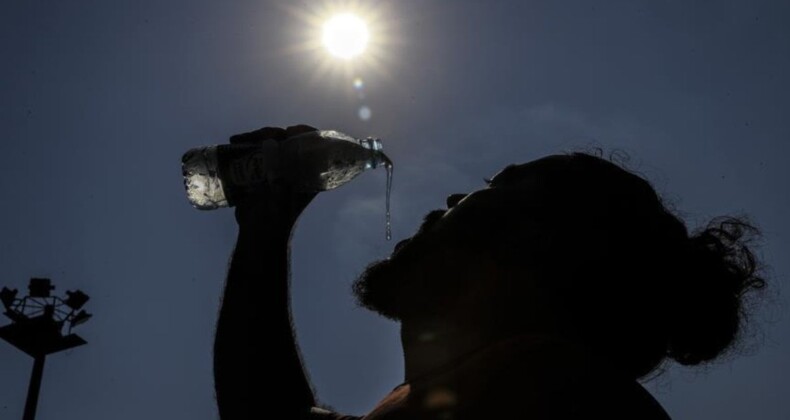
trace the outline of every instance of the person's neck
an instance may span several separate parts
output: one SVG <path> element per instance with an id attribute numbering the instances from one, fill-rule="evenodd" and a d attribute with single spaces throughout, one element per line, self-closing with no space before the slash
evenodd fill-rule
<path id="1" fill-rule="evenodd" d="M 495 340 L 495 336 L 489 333 L 482 333 L 483 329 L 462 327 L 457 323 L 436 321 L 414 323 L 404 321 L 401 326 L 401 339 L 404 353 L 405 375 L 405 381 L 411 382 L 425 375 L 452 365 L 474 351 L 490 344 Z"/>

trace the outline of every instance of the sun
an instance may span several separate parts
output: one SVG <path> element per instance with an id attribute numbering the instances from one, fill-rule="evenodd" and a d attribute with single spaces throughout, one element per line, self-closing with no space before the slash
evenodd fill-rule
<path id="1" fill-rule="evenodd" d="M 394 80 L 398 54 L 405 41 L 398 36 L 397 11 L 390 2 L 374 2 L 367 0 L 330 0 L 326 1 L 274 2 L 294 20 L 288 27 L 287 37 L 292 40 L 284 45 L 281 54 L 299 56 L 299 65 L 311 72 L 305 86 L 311 88 L 328 85 L 350 87 L 349 94 L 359 94 L 364 86 L 352 83 L 357 78 L 369 80 L 374 77 L 383 80 Z"/>
<path id="2" fill-rule="evenodd" d="M 368 44 L 370 36 L 367 25 L 362 19 L 355 15 L 350 13 L 344 13 L 335 15 L 325 22 L 323 26 L 322 37 L 322 42 L 331 55 L 344 59 L 350 59 L 358 56 L 364 52 Z"/>

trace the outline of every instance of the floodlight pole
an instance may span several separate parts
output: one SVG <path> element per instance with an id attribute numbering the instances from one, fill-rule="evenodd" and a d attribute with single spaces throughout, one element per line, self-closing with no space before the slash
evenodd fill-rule
<path id="1" fill-rule="evenodd" d="M 54 287 L 49 279 L 32 278 L 29 287 L 29 296 L 17 298 L 17 289 L 12 290 L 4 287 L 0 292 L 0 300 L 6 309 L 5 314 L 13 322 L 0 328 L 0 338 L 8 342 L 33 358 L 34 362 L 23 416 L 23 420 L 35 420 L 46 356 L 58 352 L 86 344 L 85 340 L 71 332 L 72 328 L 87 321 L 92 315 L 80 309 L 90 298 L 81 291 L 67 291 L 68 299 L 50 296 L 50 292 Z M 62 331 L 65 324 L 69 325 L 66 336 Z"/>
<path id="2" fill-rule="evenodd" d="M 34 420 L 36 412 L 38 399 L 42 380 L 46 356 L 42 354 L 35 357 L 34 359 L 34 363 L 29 386 L 28 393 L 23 416 L 23 420 Z"/>

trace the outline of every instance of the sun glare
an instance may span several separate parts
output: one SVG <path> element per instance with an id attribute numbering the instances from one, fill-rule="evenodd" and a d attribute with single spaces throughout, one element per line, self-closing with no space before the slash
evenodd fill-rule
<path id="1" fill-rule="evenodd" d="M 361 54 L 367 46 L 370 35 L 366 24 L 361 18 L 349 13 L 345 13 L 336 15 L 329 19 L 323 26 L 322 42 L 329 52 L 334 56 L 345 59 L 351 59 Z"/>
<path id="2" fill-rule="evenodd" d="M 333 0 L 317 2 L 274 2 L 295 20 L 290 27 L 291 42 L 283 46 L 283 54 L 299 55 L 299 63 L 311 73 L 306 82 L 308 87 L 343 86 L 351 98 L 355 96 L 360 100 L 366 99 L 369 93 L 367 84 L 371 80 L 394 80 L 393 70 L 397 63 L 397 50 L 404 42 L 397 37 L 395 13 L 389 2 L 373 2 L 366 0 Z M 359 117 L 368 116 L 369 112 L 362 112 Z"/>

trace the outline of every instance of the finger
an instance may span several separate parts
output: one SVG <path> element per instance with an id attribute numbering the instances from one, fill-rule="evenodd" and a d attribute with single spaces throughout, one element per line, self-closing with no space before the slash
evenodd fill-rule
<path id="1" fill-rule="evenodd" d="M 278 127 L 266 127 L 247 133 L 238 134 L 230 137 L 230 144 L 240 144 L 255 143 L 267 140 L 276 140 L 281 141 L 288 137 L 285 129 Z"/>
<path id="2" fill-rule="evenodd" d="M 318 129 L 314 127 L 307 125 L 301 124 L 287 127 L 285 131 L 286 133 L 286 137 L 291 137 L 310 132 L 318 131 Z"/>

